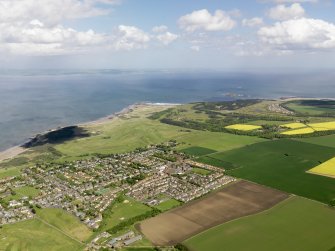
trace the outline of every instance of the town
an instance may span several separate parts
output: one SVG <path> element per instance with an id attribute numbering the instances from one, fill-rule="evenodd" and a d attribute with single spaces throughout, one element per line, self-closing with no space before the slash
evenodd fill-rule
<path id="1" fill-rule="evenodd" d="M 91 229 L 98 230 L 103 220 L 103 211 L 122 194 L 130 197 L 148 206 L 155 206 L 169 199 L 175 199 L 182 204 L 198 198 L 235 180 L 235 178 L 225 175 L 223 169 L 195 162 L 188 156 L 174 150 L 176 142 L 171 141 L 158 145 L 151 145 L 145 148 L 138 149 L 132 152 L 121 154 L 101 155 L 68 162 L 48 163 L 39 163 L 28 167 L 22 170 L 22 175 L 15 178 L 5 178 L 0 181 L 0 224 L 9 224 L 35 217 L 35 208 L 60 208 L 76 216 Z M 113 248 L 132 244 L 143 237 L 129 230 L 129 232 L 118 237 L 112 236 L 106 232 L 101 233 L 88 245 L 92 249 L 103 247 Z M 18 196 L 15 192 L 21 187 L 34 189 L 39 192 L 34 196 Z M 98 240 L 103 237 L 106 241 L 102 242 Z"/>

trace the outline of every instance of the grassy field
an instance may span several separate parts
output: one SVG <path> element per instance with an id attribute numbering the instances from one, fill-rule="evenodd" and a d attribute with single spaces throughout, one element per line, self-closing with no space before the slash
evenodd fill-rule
<path id="1" fill-rule="evenodd" d="M 194 168 L 193 167 L 192 172 L 200 175 L 208 175 L 212 172 L 211 171 L 201 168 Z"/>
<path id="2" fill-rule="evenodd" d="M 179 206 L 181 203 L 178 201 L 174 199 L 171 199 L 167 200 L 163 202 L 156 206 L 154 207 L 156 208 L 163 212 L 164 211 L 166 211 L 172 208 Z"/>
<path id="3" fill-rule="evenodd" d="M 333 147 L 335 148 L 335 135 L 327 135 L 329 136 L 324 136 L 309 138 L 305 138 L 295 139 L 298 141 L 303 142 L 320 145 L 320 146 Z"/>
<path id="4" fill-rule="evenodd" d="M 232 221 L 213 228 L 189 239 L 184 243 L 192 250 L 197 251 L 218 250 L 241 251 L 269 251 L 297 250 L 310 251 L 328 251 L 335 246 L 335 241 L 333 228 L 335 223 L 335 211 L 330 209 L 322 204 L 298 197 L 294 197 L 287 200 L 267 211 L 254 215 Z"/>
<path id="5" fill-rule="evenodd" d="M 151 210 L 151 208 L 145 205 L 130 198 L 126 198 L 123 202 L 115 204 L 112 209 L 112 213 L 108 218 L 104 218 L 103 221 L 104 222 L 102 230 L 106 230 L 111 228 L 117 225 L 124 220 L 129 219 L 134 217 L 145 213 Z"/>
<path id="6" fill-rule="evenodd" d="M 200 147 L 190 147 L 188 148 L 182 149 L 181 151 L 191 156 L 198 156 L 207 155 L 213 153 L 217 152 L 216 151 L 208 148 Z"/>
<path id="7" fill-rule="evenodd" d="M 131 151 L 138 147 L 141 147 L 174 139 L 183 144 L 178 147 L 178 150 L 196 146 L 210 149 L 214 151 L 222 151 L 231 149 L 258 142 L 264 141 L 264 139 L 260 139 L 256 137 L 241 136 L 224 133 L 218 133 L 203 131 L 186 130 L 182 128 L 161 123 L 159 121 L 146 118 L 154 112 L 160 111 L 163 107 L 142 107 L 129 114 L 127 118 L 116 118 L 111 122 L 107 122 L 103 124 L 90 126 L 88 128 L 93 134 L 91 137 L 74 140 L 55 146 L 56 150 L 70 157 L 96 153 L 115 153 Z"/>
<path id="8" fill-rule="evenodd" d="M 0 169 L 0 179 L 10 177 L 14 177 L 20 175 L 20 169 L 15 167 L 12 168 Z"/>
<path id="9" fill-rule="evenodd" d="M 292 110 L 299 113 L 311 115 L 319 115 L 324 114 L 324 113 L 333 111 L 333 109 L 327 108 L 323 108 L 315 106 L 302 105 L 300 102 L 294 102 L 286 104 L 287 107 Z"/>
<path id="10" fill-rule="evenodd" d="M 232 163 L 239 167 L 227 171 L 228 174 L 249 180 L 295 194 L 327 203 L 335 197 L 335 180 L 331 178 L 319 176 L 307 173 L 306 171 L 327 160 L 334 157 L 334 149 L 332 148 L 290 140 L 275 140 L 252 145 L 222 153 L 217 153 L 209 156 L 216 159 Z"/>
<path id="11" fill-rule="evenodd" d="M 91 236 L 92 235 L 92 231 L 82 223 L 74 216 L 68 213 L 61 209 L 51 208 L 47 208 L 45 209 L 37 210 L 37 214 L 39 218 L 52 225 L 69 235 L 76 239 L 81 240 L 79 241 L 84 241 L 88 240 Z"/>
<path id="12" fill-rule="evenodd" d="M 221 152 L 221 151 L 225 151 L 256 143 L 265 141 L 267 140 L 255 137 L 247 136 L 243 136 L 225 133 L 204 131 L 191 131 L 193 132 L 174 138 L 181 143 L 185 143 L 177 147 L 179 150 L 184 149 L 188 147 L 196 146 L 210 149 Z"/>
<path id="13" fill-rule="evenodd" d="M 34 198 L 35 197 L 40 193 L 40 190 L 33 187 L 28 186 L 24 186 L 19 188 L 14 189 L 15 193 L 16 193 L 15 195 L 11 195 L 5 198 L 6 201 L 17 200 L 18 200 L 25 196 Z"/>
<path id="14" fill-rule="evenodd" d="M 36 219 L 26 221 L 8 225 L 4 225 L 0 230 L 0 251 L 25 251 L 46 250 L 55 251 L 82 250 L 84 246 L 80 243 L 70 238 L 59 231 Z"/>

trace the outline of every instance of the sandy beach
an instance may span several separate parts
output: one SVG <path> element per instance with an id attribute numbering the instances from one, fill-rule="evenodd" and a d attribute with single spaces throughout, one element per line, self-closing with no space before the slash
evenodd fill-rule
<path id="1" fill-rule="evenodd" d="M 10 159 L 26 151 L 27 149 L 24 148 L 19 146 L 15 146 L 15 147 L 10 148 L 4 151 L 0 152 L 0 162 L 5 160 Z"/>

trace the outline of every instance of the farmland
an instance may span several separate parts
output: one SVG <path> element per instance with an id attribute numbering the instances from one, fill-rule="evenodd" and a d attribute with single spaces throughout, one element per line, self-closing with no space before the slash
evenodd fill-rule
<path id="1" fill-rule="evenodd" d="M 237 168 L 226 171 L 230 175 L 249 180 L 284 191 L 320 201 L 326 203 L 335 198 L 335 180 L 331 178 L 313 175 L 306 172 L 317 165 L 333 157 L 334 153 L 334 148 L 321 146 L 286 139 L 284 140 L 277 140 L 254 144 L 246 147 L 221 153 L 216 153 L 210 156 L 216 160 L 235 164 Z"/>
<path id="2" fill-rule="evenodd" d="M 302 123 L 289 123 L 287 124 L 282 124 L 281 127 L 286 127 L 292 129 L 296 129 L 306 127 L 306 125 Z"/>
<path id="3" fill-rule="evenodd" d="M 174 245 L 194 235 L 219 224 L 225 222 L 247 215 L 253 214 L 264 210 L 273 206 L 279 202 L 287 198 L 288 195 L 279 191 L 268 188 L 245 181 L 240 181 L 226 187 L 221 190 L 206 197 L 187 204 L 181 207 L 172 210 L 142 222 L 139 227 L 140 231 L 152 242 L 156 245 L 164 246 L 165 245 Z"/>
<path id="4" fill-rule="evenodd" d="M 246 250 L 253 251 L 280 251 L 285 250 L 324 251 L 328 251 L 335 246 L 335 240 L 333 237 L 333 227 L 335 223 L 335 211 L 321 204 L 299 197 L 293 197 L 277 205 L 271 209 L 258 214 L 242 218 L 220 225 L 193 237 L 184 242 L 190 249 L 196 251 L 219 250 L 227 250 L 242 251 Z"/>
<path id="5" fill-rule="evenodd" d="M 328 136 L 324 136 L 309 138 L 295 139 L 302 142 L 304 142 L 314 144 L 321 145 L 319 146 L 334 147 L 335 149 L 335 135 L 326 135 Z"/>
<path id="6" fill-rule="evenodd" d="M 300 114 L 316 116 L 319 115 L 319 116 L 325 114 L 333 114 L 335 106 L 334 107 L 335 101 L 331 100 L 294 100 L 296 101 L 291 101 L 284 103 L 284 106 L 291 110 Z"/>
<path id="7" fill-rule="evenodd" d="M 260 126 L 245 124 L 235 124 L 233 125 L 227 126 L 224 128 L 230 129 L 244 131 L 248 131 L 255 130 L 263 128 Z"/>
<path id="8" fill-rule="evenodd" d="M 333 158 L 313 168 L 308 171 L 309 173 L 321 175 L 328 176 L 334 178 L 335 178 L 335 158 Z"/>

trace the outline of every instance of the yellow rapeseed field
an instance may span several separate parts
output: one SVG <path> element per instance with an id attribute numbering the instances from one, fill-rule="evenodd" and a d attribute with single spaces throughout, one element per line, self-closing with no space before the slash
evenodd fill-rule
<path id="1" fill-rule="evenodd" d="M 308 172 L 315 174 L 326 176 L 334 177 L 335 179 L 335 158 L 333 158 L 329 160 L 309 170 Z"/>
<path id="2" fill-rule="evenodd" d="M 309 127 L 304 127 L 306 128 L 297 129 L 283 132 L 280 134 L 287 135 L 294 135 L 305 134 L 309 134 L 315 132 L 315 130 L 313 130 L 313 129 Z"/>
<path id="3" fill-rule="evenodd" d="M 282 126 L 280 127 L 284 127 L 292 129 L 296 129 L 306 127 L 306 125 L 302 123 L 291 123 L 287 124 L 280 125 Z"/>
<path id="4" fill-rule="evenodd" d="M 225 127 L 225 128 L 230 129 L 244 131 L 249 131 L 263 128 L 260 126 L 253 125 L 243 124 L 233 124 L 235 125 L 230 125 Z"/>
<path id="5" fill-rule="evenodd" d="M 320 131 L 335 130 L 335 122 L 324 122 L 322 123 L 312 123 L 308 125 L 317 131 Z"/>
<path id="6" fill-rule="evenodd" d="M 280 134 L 287 135 L 291 135 L 308 134 L 319 131 L 324 131 L 335 130 L 335 121 L 333 122 L 328 122 L 316 123 L 312 123 L 305 125 L 301 123 L 295 123 L 280 125 L 283 127 L 287 127 L 296 130 L 291 130 L 283 132 Z"/>

